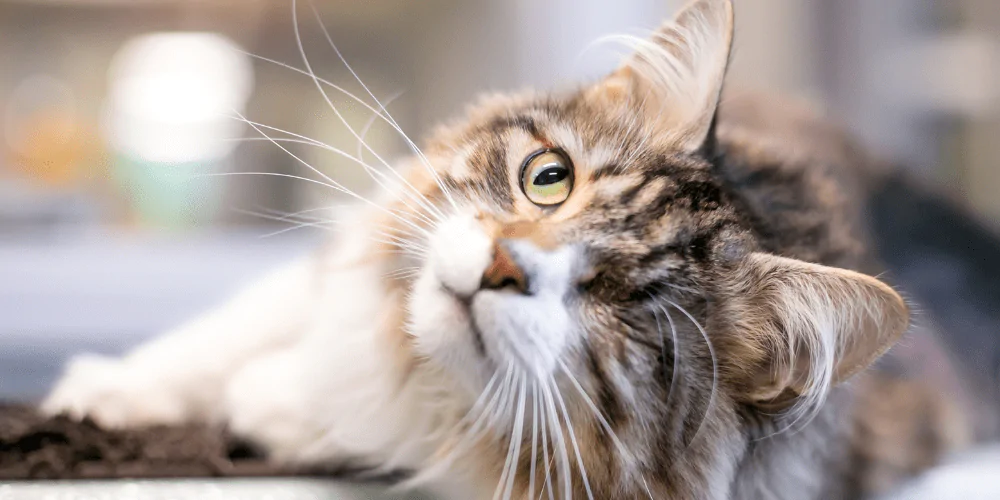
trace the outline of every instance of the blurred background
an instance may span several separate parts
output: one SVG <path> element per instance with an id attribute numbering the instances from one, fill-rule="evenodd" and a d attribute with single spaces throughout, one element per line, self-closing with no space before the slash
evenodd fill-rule
<path id="1" fill-rule="evenodd" d="M 293 17 L 292 0 L 0 0 L 0 398 L 32 399 L 42 394 L 69 353 L 84 350 L 117 353 L 205 309 L 265 268 L 310 248 L 329 228 L 310 226 L 309 210 L 338 202 L 336 192 L 282 175 L 316 177 L 302 163 L 307 162 L 350 187 L 365 190 L 367 178 L 355 163 L 281 129 L 358 155 L 358 142 L 327 103 L 329 97 L 345 121 L 383 158 L 392 159 L 408 151 L 400 137 L 362 105 L 328 86 L 326 97 L 306 74 L 298 39 L 318 76 L 372 102 L 330 45 L 327 34 L 362 79 L 415 141 L 481 92 L 535 86 L 550 89 L 599 76 L 614 67 L 618 55 L 591 44 L 603 35 L 649 31 L 681 5 L 679 0 L 604 1 L 600 0 L 367 0 L 315 0 L 315 11 L 303 1 Z M 1000 225 L 1000 30 L 1000 7 L 992 0 L 745 0 L 737 2 L 737 35 L 730 85 L 804 97 L 819 103 L 879 154 L 893 158 L 976 214 L 984 225 Z M 239 119 L 242 115 L 270 136 L 299 140 L 274 145 Z M 362 157 L 376 162 L 367 148 Z"/>

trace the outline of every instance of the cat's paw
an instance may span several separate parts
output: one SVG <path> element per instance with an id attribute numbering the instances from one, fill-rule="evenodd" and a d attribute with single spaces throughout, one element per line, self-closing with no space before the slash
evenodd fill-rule
<path id="1" fill-rule="evenodd" d="M 43 413 L 49 416 L 63 414 L 79 420 L 90 418 L 100 425 L 109 428 L 136 427 L 151 425 L 180 423 L 184 418 L 184 407 L 182 402 L 141 370 L 121 360 L 98 356 L 84 355 L 73 359 L 62 377 L 39 408 Z"/>
<path id="2" fill-rule="evenodd" d="M 305 384 L 300 375 L 300 362 L 289 352 L 282 352 L 253 361 L 238 372 L 227 387 L 225 400 L 228 428 L 234 434 L 266 449 L 270 459 L 282 462 L 304 462 L 310 448 L 317 445 L 317 441 L 322 433 L 316 422 L 321 416 L 310 415 L 304 400 Z"/>

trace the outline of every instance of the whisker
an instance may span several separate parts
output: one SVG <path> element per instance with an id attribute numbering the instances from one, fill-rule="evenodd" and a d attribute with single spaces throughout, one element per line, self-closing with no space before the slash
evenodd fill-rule
<path id="1" fill-rule="evenodd" d="M 563 360 L 559 360 L 560 369 L 567 378 L 580 394 L 584 401 L 591 410 L 620 452 L 631 460 L 633 455 L 627 449 L 612 428 L 610 424 L 584 389 L 580 383 Z"/>
<path id="2" fill-rule="evenodd" d="M 357 143 L 357 157 L 363 160 L 364 155 L 362 142 L 364 141 L 368 133 L 374 124 L 381 115 L 378 113 L 373 111 L 372 115 L 368 119 L 360 131 L 361 140 Z M 402 95 L 404 93 L 400 91 L 392 95 L 385 101 L 384 105 L 380 104 L 384 107 L 388 106 Z"/>
<path id="3" fill-rule="evenodd" d="M 675 322 L 667 309 L 661 305 L 656 304 L 656 307 L 663 312 L 667 319 L 670 328 L 672 341 L 673 350 L 672 371 L 666 401 L 667 407 L 672 407 L 671 404 L 680 370 L 680 366 L 681 360 L 679 354 L 679 346 Z M 662 331 L 660 328 L 659 316 L 654 313 L 661 342 L 663 357 L 666 358 L 666 346 Z M 663 369 L 666 370 L 666 365 Z"/>
<path id="4" fill-rule="evenodd" d="M 415 233 L 404 228 L 391 228 L 391 232 L 381 231 L 377 231 L 378 234 L 400 238 L 405 241 L 410 241 L 415 243 L 420 242 L 425 242 L 423 235 Z"/>
<path id="5" fill-rule="evenodd" d="M 309 60 L 303 45 L 298 19 L 297 0 L 292 0 L 292 7 L 293 27 L 299 52 L 308 73 L 323 98 L 340 121 L 355 139 L 361 142 L 368 151 L 380 162 L 416 192 L 420 192 L 415 188 L 385 160 L 375 151 L 363 141 L 361 137 L 353 128 L 335 105 L 316 75 Z M 321 22 L 321 27 L 326 31 Z M 446 194 L 450 200 L 450 195 Z M 457 207 L 452 200 L 452 204 Z"/>
<path id="6" fill-rule="evenodd" d="M 348 189 L 324 174 L 314 167 L 297 156 L 279 143 L 271 141 L 278 147 L 291 157 L 322 177 L 330 183 L 321 182 L 316 180 L 294 175 L 274 173 L 273 174 L 279 176 L 296 178 L 304 180 L 329 187 L 361 201 L 381 211 L 414 228 L 423 232 L 429 237 L 430 233 L 426 230 L 410 221 L 401 217 L 393 212 L 378 204 Z M 258 126 L 250 122 L 240 115 L 240 118 L 246 121 L 260 134 L 265 137 L 269 137 Z M 239 172 L 231 172 L 226 174 L 242 174 Z M 219 175 L 217 174 L 205 174 L 208 175 Z"/>
<path id="7" fill-rule="evenodd" d="M 247 56 L 261 60 L 309 77 L 314 78 L 323 84 L 343 94 L 350 99 L 371 111 L 375 117 L 380 118 L 398 133 L 405 138 L 409 144 L 413 144 L 395 121 L 385 116 L 372 106 L 362 99 L 344 88 L 330 81 L 316 75 L 291 65 L 280 61 L 244 51 L 239 51 Z M 389 168 L 396 176 L 401 178 L 409 187 L 415 190 L 394 168 Z M 414 143 L 410 149 L 417 148 Z"/>
<path id="8" fill-rule="evenodd" d="M 277 216 L 276 220 L 281 220 L 292 221 L 307 214 L 315 212 L 330 212 L 336 208 L 341 208 L 337 205 L 323 205 L 325 206 L 316 207 L 300 210 L 293 212 L 286 212 L 278 210 L 275 210 L 264 207 L 258 207 L 267 215 Z M 251 215 L 261 215 L 260 213 L 249 211 L 240 211 L 240 213 Z M 311 220 L 326 220 L 322 218 L 316 217 Z"/>
<path id="9" fill-rule="evenodd" d="M 402 188 L 399 192 L 405 194 L 422 208 L 441 221 L 443 214 L 412 186 L 406 187 L 395 180 L 389 179 L 385 174 L 345 151 L 309 137 L 250 120 L 241 115 L 232 117 L 256 129 L 258 128 L 270 130 L 293 136 L 289 138 L 274 138 L 261 133 L 263 137 L 255 138 L 239 138 L 234 140 L 243 142 L 260 141 L 268 141 L 274 143 L 297 143 L 319 148 L 336 154 L 361 166 L 368 176 L 387 192 L 391 194 L 413 212 L 427 220 L 429 225 L 433 226 L 434 222 L 424 216 L 420 211 L 399 197 L 397 193 L 383 182 L 394 182 L 393 188 Z"/>
<path id="10" fill-rule="evenodd" d="M 538 424 L 538 405 L 537 382 L 533 380 L 531 389 L 532 395 L 532 437 L 529 482 L 529 491 L 528 498 L 533 500 L 536 484 L 536 464 L 537 456 Z"/>
<path id="11" fill-rule="evenodd" d="M 653 496 L 650 490 L 647 482 L 645 478 L 643 477 L 642 476 L 642 480 L 645 491 L 647 495 L 650 500 L 653 500 Z"/>
<path id="12" fill-rule="evenodd" d="M 668 304 L 676 308 L 690 320 L 697 328 L 704 339 L 711 355 L 713 368 L 713 379 L 711 392 L 708 404 L 704 414 L 693 437 L 687 445 L 689 447 L 696 441 L 708 416 L 716 401 L 716 394 L 718 378 L 718 362 L 714 348 L 707 334 L 704 329 L 696 319 L 685 309 L 676 303 L 667 300 Z"/>
<path id="13" fill-rule="evenodd" d="M 509 422 L 507 417 L 509 413 L 509 409 L 513 405 L 516 398 L 515 393 L 517 382 L 522 372 L 515 366 L 513 362 L 510 362 L 509 365 L 515 376 L 510 383 L 503 399 L 502 404 L 487 423 L 487 428 L 496 434 L 505 432 L 506 427 Z M 503 431 L 501 431 L 501 424 L 503 424 Z"/>
<path id="14" fill-rule="evenodd" d="M 208 177 L 237 176 L 246 175 L 253 175 L 270 176 L 288 178 L 307 182 L 327 187 L 336 190 L 339 188 L 335 185 L 326 183 L 318 180 L 292 174 L 287 174 L 275 172 L 220 172 L 216 173 L 212 173 L 198 174 L 193 178 Z"/>
<path id="15" fill-rule="evenodd" d="M 511 465 L 511 473 L 508 479 L 508 484 L 504 496 L 505 500 L 509 499 L 513 492 L 517 468 L 520 462 L 520 456 L 525 420 L 525 413 L 527 385 L 527 379 L 526 375 L 522 375 L 520 391 L 520 399 L 515 420 L 515 431 L 514 435 L 515 447 L 513 456 L 514 460 Z"/>
<path id="16" fill-rule="evenodd" d="M 402 281 L 408 281 L 414 279 L 419 276 L 419 272 L 413 272 L 411 273 L 402 274 L 397 274 L 390 276 L 384 276 L 386 279 Z"/>
<path id="17" fill-rule="evenodd" d="M 498 490 L 502 485 L 502 499 L 508 500 L 512 492 L 516 475 L 516 470 L 519 463 L 521 443 L 522 443 L 526 395 L 526 375 L 523 371 L 519 373 L 518 404 L 517 402 L 516 413 L 510 438 L 510 446 L 502 475 L 498 484 Z"/>
<path id="18" fill-rule="evenodd" d="M 667 404 L 670 405 L 674 394 L 674 390 L 680 373 L 680 368 L 681 358 L 679 353 L 680 349 L 678 337 L 675 323 L 668 309 L 661 306 L 661 310 L 665 313 L 670 327 L 673 345 L 673 369 L 671 377 L 670 386 L 668 390 Z"/>
<path id="19" fill-rule="evenodd" d="M 548 434 L 548 425 L 549 415 L 547 406 L 544 405 L 544 394 L 542 394 L 542 408 L 545 413 L 541 419 L 542 448 L 543 456 L 543 461 L 545 464 L 545 476 L 542 488 L 539 495 L 539 499 L 547 491 L 549 500 L 555 500 L 555 496 L 552 481 L 550 481 L 550 477 L 553 464 L 549 454 L 549 450 L 550 442 Z M 535 382 L 535 386 L 536 390 L 540 389 L 540 382 Z"/>
<path id="20" fill-rule="evenodd" d="M 512 458 L 512 454 L 514 446 L 514 440 L 509 437 L 508 440 L 508 448 L 505 457 L 505 461 L 501 471 L 501 474 L 494 492 L 493 499 L 497 500 L 503 492 L 506 481 L 504 480 L 506 479 Z M 515 377 L 515 386 L 521 378 L 522 373 L 519 371 Z"/>
<path id="21" fill-rule="evenodd" d="M 588 499 L 593 500 L 593 495 L 582 457 L 572 421 L 569 414 L 560 390 L 553 377 L 549 375 L 549 383 L 555 395 L 555 398 L 558 403 L 562 413 L 564 421 L 566 422 L 571 442 L 587 495 Z"/>
<path id="22" fill-rule="evenodd" d="M 507 366 L 503 378 L 487 404 L 478 415 L 463 435 L 447 455 L 428 468 L 426 472 L 430 474 L 434 471 L 441 470 L 447 467 L 478 439 L 481 433 L 481 429 L 490 419 L 490 414 L 495 412 L 494 407 L 504 397 L 514 372 L 512 363 Z M 471 409 L 455 428 L 461 428 L 467 424 L 468 418 L 474 413 Z"/>
<path id="23" fill-rule="evenodd" d="M 610 425 L 606 418 L 583 388 L 576 377 L 572 373 L 564 361 L 559 360 L 561 370 L 580 394 L 587 405 L 598 419 L 602 427 L 612 440 L 619 452 L 631 462 L 635 462 L 635 458 L 627 449 Z M 645 485 L 646 481 L 644 474 L 640 473 L 640 477 Z M 653 499 L 651 493 L 649 498 Z M 647 493 L 649 493 L 647 485 Z"/>
<path id="24" fill-rule="evenodd" d="M 285 223 L 286 222 L 300 223 L 301 222 L 325 222 L 328 220 L 322 218 L 306 216 L 298 213 L 287 213 L 279 211 L 274 211 L 270 213 L 259 212 L 237 208 L 231 208 L 234 212 L 255 217 L 266 220 Z"/>
<path id="25" fill-rule="evenodd" d="M 293 222 L 293 226 L 261 235 L 261 238 L 271 237 L 295 230 L 311 227 L 316 227 L 325 229 L 329 226 L 343 225 L 345 221 L 316 217 L 307 217 L 301 214 L 313 211 L 328 209 L 325 206 L 277 216 L 251 211 L 236 209 L 237 211 L 262 218 L 279 222 Z M 384 238 L 375 238 L 366 235 L 367 240 L 388 245 L 418 256 L 425 256 L 429 250 L 426 246 L 419 242 L 380 231 L 376 231 L 373 233 Z"/>
<path id="26" fill-rule="evenodd" d="M 259 238 L 268 238 L 294 231 L 309 228 L 329 229 L 329 226 L 338 224 L 336 221 L 328 221 L 326 222 L 317 221 L 313 222 L 298 222 L 292 226 L 260 235 Z"/>
<path id="27" fill-rule="evenodd" d="M 420 242 L 416 241 L 400 236 L 395 235 L 381 231 L 376 231 L 373 233 L 395 243 L 402 247 L 417 248 L 423 250 L 428 250 L 428 246 Z"/>
<path id="28" fill-rule="evenodd" d="M 555 445 L 558 449 L 559 455 L 559 459 L 557 465 L 562 478 L 563 488 L 563 495 L 566 500 L 571 500 L 572 494 L 572 482 L 568 451 L 558 413 L 555 408 L 554 399 L 551 389 L 547 383 L 542 383 L 542 387 L 545 403 L 548 409 L 548 413 L 550 422 L 553 426 L 553 436 L 555 439 Z"/>
<path id="29" fill-rule="evenodd" d="M 393 125 L 411 149 L 418 157 L 424 165 L 446 197 L 455 209 L 459 208 L 447 188 L 442 181 L 424 154 L 406 134 L 405 134 L 385 107 L 374 95 L 335 45 L 331 37 L 316 8 L 314 3 L 310 2 L 310 6 L 312 9 L 317 22 L 329 44 L 345 67 L 379 107 L 384 115 Z M 311 67 L 308 71 L 312 72 Z"/>

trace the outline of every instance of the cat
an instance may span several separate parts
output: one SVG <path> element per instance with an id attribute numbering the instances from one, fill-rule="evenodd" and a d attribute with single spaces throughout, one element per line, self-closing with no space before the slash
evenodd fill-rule
<path id="1" fill-rule="evenodd" d="M 908 330 L 910 311 L 900 294 L 877 278 L 858 196 L 878 167 L 830 125 L 800 106 L 722 93 L 733 37 L 734 14 L 731 0 L 693 0 L 648 40 L 630 39 L 635 51 L 616 71 L 595 83 L 562 93 L 489 96 L 473 106 L 462 120 L 436 130 L 422 149 L 385 176 L 385 198 L 354 207 L 333 244 L 271 273 L 218 309 L 117 359 L 89 356 L 75 358 L 41 408 L 114 427 L 204 421 L 223 425 L 265 448 L 272 460 L 294 464 L 345 464 L 410 472 L 410 480 L 453 498 L 858 499 L 887 490 L 972 439 L 953 384 L 910 376 L 936 345 L 915 332 L 907 349 L 882 357 Z"/>

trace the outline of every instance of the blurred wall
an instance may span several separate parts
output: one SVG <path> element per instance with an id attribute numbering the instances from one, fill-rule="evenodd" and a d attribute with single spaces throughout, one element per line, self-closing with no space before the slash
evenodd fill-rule
<path id="1" fill-rule="evenodd" d="M 997 96 L 1000 7 L 994 0 L 756 0 L 737 2 L 737 36 L 730 84 L 809 98 L 820 103 L 879 152 L 946 186 L 962 202 L 975 207 L 989 220 L 1000 218 L 1000 203 L 992 193 L 1000 189 Z M 108 180 L 114 162 L 101 121 L 110 83 L 107 70 L 116 52 L 130 39 L 145 32 L 205 31 L 223 34 L 251 53 L 302 68 L 290 0 L 0 0 L 0 109 L 5 119 L 0 147 L 0 199 L 19 201 L 0 205 L 0 228 L 30 227 L 34 221 L 77 217 L 78 223 L 144 228 L 122 187 Z M 615 53 L 590 44 L 602 35 L 652 29 L 682 2 L 675 0 L 638 0 L 623 2 L 552 0 L 425 0 L 316 1 L 317 10 L 331 37 L 377 97 L 392 100 L 389 109 L 415 141 L 433 124 L 456 113 L 478 93 L 533 86 L 553 88 L 600 76 L 615 65 Z M 324 97 L 310 78 L 262 60 L 253 60 L 254 92 L 245 111 L 250 120 L 312 138 L 354 154 L 359 143 L 325 102 L 329 98 L 352 127 L 386 160 L 406 152 L 405 146 L 384 123 L 365 127 L 372 113 L 335 90 Z M 330 193 L 310 185 L 267 176 L 241 175 L 224 178 L 217 213 L 197 224 L 204 226 L 269 223 L 259 215 L 262 208 L 283 212 L 308 208 L 324 202 Z M 308 163 L 357 188 L 369 184 L 355 164 L 339 155 L 297 143 L 284 143 L 302 162 L 264 140 L 243 144 L 224 166 L 227 171 L 314 175 L 303 163 Z M 306 1 L 297 8 L 302 44 L 318 74 L 367 98 L 332 50 Z M 36 123 L 23 116 L 25 89 L 50 88 L 58 111 Z M 362 151 L 366 161 L 378 163 L 369 150 Z M 260 136 L 245 126 L 246 137 Z"/>

